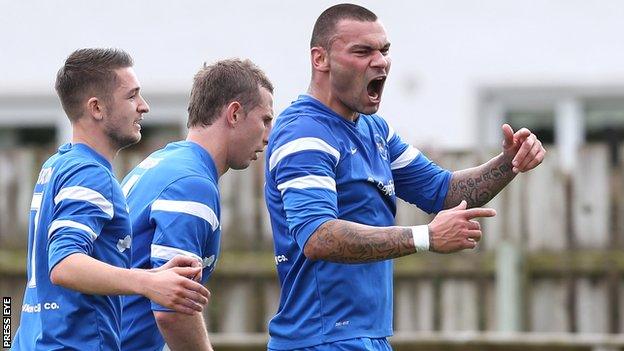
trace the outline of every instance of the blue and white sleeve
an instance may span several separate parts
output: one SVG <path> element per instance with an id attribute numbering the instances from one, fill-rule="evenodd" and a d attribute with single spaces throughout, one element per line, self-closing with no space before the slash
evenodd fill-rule
<path id="1" fill-rule="evenodd" d="M 101 166 L 93 164 L 78 165 L 59 177 L 59 184 L 53 198 L 54 210 L 47 230 L 48 238 L 48 255 L 49 273 L 62 260 L 70 254 L 77 253 L 92 254 L 93 244 L 98 237 L 102 229 L 114 217 L 113 181 L 115 181 L 109 173 Z"/>
<path id="2" fill-rule="evenodd" d="M 150 222 L 154 225 L 155 229 L 151 245 L 151 255 L 150 260 L 153 267 L 160 267 L 177 255 L 183 255 L 195 258 L 203 264 L 202 283 L 206 282 L 215 267 L 219 251 L 219 235 L 220 231 L 218 190 L 209 180 L 195 176 L 191 176 L 180 179 L 168 186 L 151 205 Z M 169 311 L 169 309 L 152 302 L 152 310 Z"/>
<path id="3" fill-rule="evenodd" d="M 417 206 L 428 213 L 438 212 L 443 209 L 444 202 L 449 186 L 452 173 L 440 167 L 429 159 L 416 148 L 409 144 L 404 142 L 400 136 L 396 134 L 392 128 L 388 127 L 387 141 L 390 157 L 390 165 L 392 172 L 397 196 L 402 199 Z"/>
<path id="4" fill-rule="evenodd" d="M 340 159 L 340 154 L 335 142 L 327 137 L 325 133 L 307 130 L 308 134 L 304 136 L 292 136 L 276 147 L 270 156 L 269 163 L 269 170 L 281 195 L 289 231 L 300 247 L 304 248 L 306 242 L 321 224 L 329 220 L 337 218 L 338 214 L 335 174 L 337 164 Z"/>

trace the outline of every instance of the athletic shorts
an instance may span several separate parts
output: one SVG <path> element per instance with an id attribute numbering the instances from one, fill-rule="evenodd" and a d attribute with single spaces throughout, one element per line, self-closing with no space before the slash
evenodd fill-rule
<path id="1" fill-rule="evenodd" d="M 392 351 L 390 344 L 386 338 L 356 338 L 352 339 L 344 340 L 303 348 L 299 348 L 296 350 L 305 351 Z M 278 351 L 269 348 L 268 351 Z"/>

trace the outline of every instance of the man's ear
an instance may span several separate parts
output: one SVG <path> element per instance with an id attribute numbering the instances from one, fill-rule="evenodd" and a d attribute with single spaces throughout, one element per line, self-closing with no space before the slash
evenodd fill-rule
<path id="1" fill-rule="evenodd" d="M 313 69 L 318 71 L 325 72 L 329 71 L 329 53 L 325 48 L 321 47 L 312 47 L 311 50 L 311 61 Z"/>
<path id="2" fill-rule="evenodd" d="M 235 127 L 240 120 L 244 117 L 243 112 L 242 105 L 237 101 L 232 101 L 226 106 L 225 110 L 226 118 L 228 126 Z"/>
<path id="3" fill-rule="evenodd" d="M 101 100 L 96 97 L 92 97 L 87 101 L 86 106 L 86 115 L 98 121 L 103 119 L 104 115 L 103 111 L 104 107 Z"/>

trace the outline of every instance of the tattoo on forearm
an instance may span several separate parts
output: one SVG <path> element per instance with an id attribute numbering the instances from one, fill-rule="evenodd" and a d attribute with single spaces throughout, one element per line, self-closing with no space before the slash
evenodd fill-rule
<path id="1" fill-rule="evenodd" d="M 306 244 L 306 253 L 313 253 L 314 258 L 341 263 L 363 263 L 395 258 L 411 254 L 415 252 L 411 229 L 403 227 L 387 227 L 383 228 L 363 226 L 356 223 L 340 220 L 332 220 L 321 225 Z"/>
<path id="2" fill-rule="evenodd" d="M 511 181 L 516 176 L 512 171 L 512 165 L 508 162 L 501 162 L 495 159 L 481 166 L 460 171 L 454 172 L 445 202 L 445 209 L 456 205 L 462 200 L 466 200 L 468 207 L 476 207 L 481 206 L 487 203 Z"/>

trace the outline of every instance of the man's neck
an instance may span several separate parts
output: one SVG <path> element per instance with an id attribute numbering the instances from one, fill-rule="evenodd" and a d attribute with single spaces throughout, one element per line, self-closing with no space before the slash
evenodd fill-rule
<path id="1" fill-rule="evenodd" d="M 99 154 L 103 156 L 111 164 L 119 151 L 119 149 L 111 145 L 110 141 L 108 141 L 106 137 L 102 135 L 98 135 L 91 131 L 88 133 L 84 132 L 82 128 L 75 126 L 74 125 L 73 130 L 71 144 L 84 144 L 88 146 Z"/>
<path id="2" fill-rule="evenodd" d="M 190 127 L 186 140 L 197 144 L 203 148 L 209 153 L 213 160 L 217 169 L 218 175 L 220 177 L 227 172 L 229 168 L 227 165 L 227 137 L 224 132 L 216 124 L 218 121 L 213 125 L 205 127 Z"/>
<path id="3" fill-rule="evenodd" d="M 347 120 L 353 122 L 359 117 L 359 113 L 351 110 L 343 104 L 331 94 L 331 90 L 329 87 L 325 88 L 321 88 L 319 83 L 312 81 L 310 85 L 307 93 L 322 103 L 336 113 Z"/>

